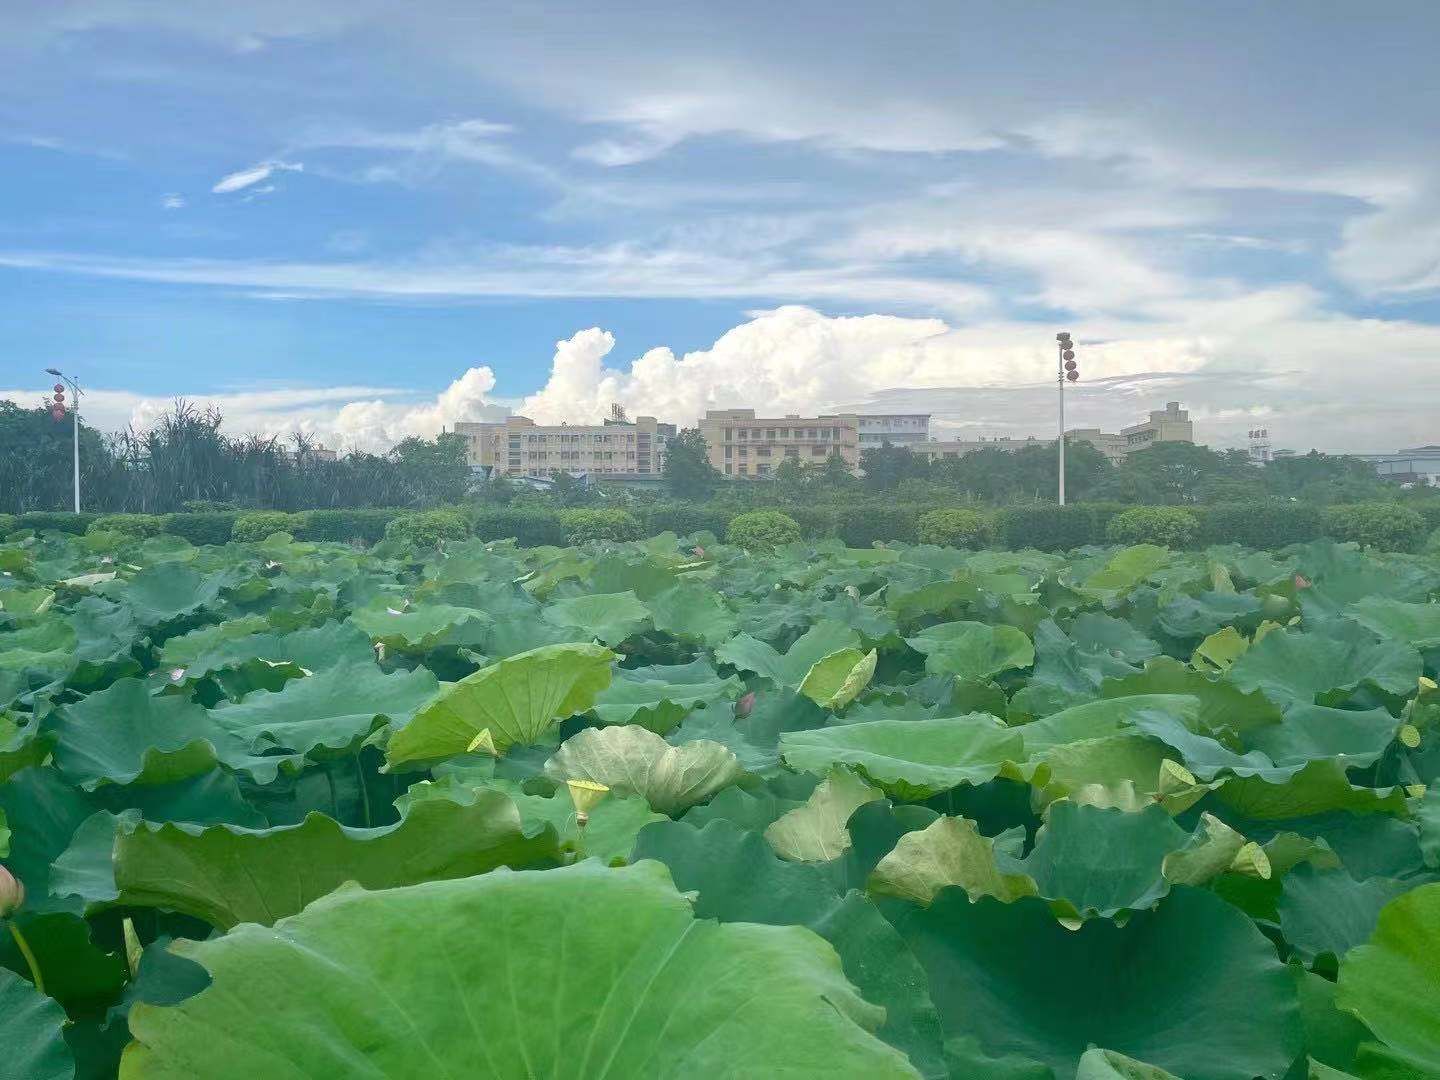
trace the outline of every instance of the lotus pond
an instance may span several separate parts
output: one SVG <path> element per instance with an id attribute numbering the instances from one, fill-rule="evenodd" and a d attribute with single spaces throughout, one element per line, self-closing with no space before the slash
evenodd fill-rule
<path id="1" fill-rule="evenodd" d="M 1062 555 L 906 546 L 847 549 L 834 542 L 749 553 L 702 536 L 559 549 L 473 541 L 436 548 L 298 543 L 287 535 L 217 547 L 95 533 L 10 540 L 0 554 L 0 1078 L 244 1078 L 1002 1078 L 1006 1080 L 1219 1080 L 1440 1077 L 1440 603 L 1440 560 L 1319 543 L 1280 551 L 1089 548 Z"/>

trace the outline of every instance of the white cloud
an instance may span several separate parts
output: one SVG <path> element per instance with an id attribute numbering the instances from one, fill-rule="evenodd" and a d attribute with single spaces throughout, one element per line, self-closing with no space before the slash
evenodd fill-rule
<path id="1" fill-rule="evenodd" d="M 187 206 L 187 200 L 182 196 L 176 193 L 168 193 L 162 197 L 161 204 L 162 208 L 168 210 L 181 209 Z"/>
<path id="2" fill-rule="evenodd" d="M 304 167 L 302 163 L 289 163 L 281 161 L 265 161 L 254 166 L 228 174 L 215 183 L 211 190 L 215 194 L 228 194 L 240 191 L 266 180 L 279 171 L 302 172 Z"/>

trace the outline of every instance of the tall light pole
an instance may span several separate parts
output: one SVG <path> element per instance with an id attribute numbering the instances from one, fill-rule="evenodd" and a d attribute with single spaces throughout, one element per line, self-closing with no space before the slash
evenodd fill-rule
<path id="1" fill-rule="evenodd" d="M 1057 347 L 1058 425 L 1058 505 L 1065 506 L 1065 417 L 1064 412 L 1066 383 L 1077 381 L 1079 376 L 1070 332 L 1058 332 L 1056 336 Z"/>
<path id="2" fill-rule="evenodd" d="M 79 445 L 80 434 L 79 427 L 81 390 L 73 378 L 54 368 L 47 368 L 46 373 L 60 379 L 70 387 L 75 399 L 72 407 L 73 421 L 73 443 L 72 454 L 73 476 L 73 511 L 78 514 L 81 508 L 80 484 Z M 58 412 L 62 413 L 57 419 L 63 418 L 63 391 L 57 389 L 55 399 L 57 405 L 52 405 L 52 417 Z"/>

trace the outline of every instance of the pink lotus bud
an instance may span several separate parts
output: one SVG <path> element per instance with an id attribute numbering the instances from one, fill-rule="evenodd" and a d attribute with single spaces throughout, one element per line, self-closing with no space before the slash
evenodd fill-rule
<path id="1" fill-rule="evenodd" d="M 185 668 L 175 668 L 170 671 L 169 675 L 171 682 L 180 682 L 185 675 Z"/>
<path id="2" fill-rule="evenodd" d="M 705 556 L 705 549 L 701 545 L 697 545 L 692 548 L 692 554 L 697 558 L 703 559 Z"/>
<path id="3" fill-rule="evenodd" d="M 1296 589 L 1303 589 L 1311 587 L 1312 582 L 1301 574 L 1296 574 L 1294 578 L 1294 584 Z"/>
<path id="4" fill-rule="evenodd" d="M 6 917 L 23 906 L 25 895 L 24 887 L 4 866 L 0 864 L 0 918 Z"/>
<path id="5" fill-rule="evenodd" d="M 750 715 L 755 705 L 756 695 L 754 691 L 747 693 L 737 700 L 734 711 L 736 719 L 742 719 Z"/>

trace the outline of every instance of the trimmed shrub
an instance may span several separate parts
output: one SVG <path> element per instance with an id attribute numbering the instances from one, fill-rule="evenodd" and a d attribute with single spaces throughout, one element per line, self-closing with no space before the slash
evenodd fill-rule
<path id="1" fill-rule="evenodd" d="M 1028 504 L 1002 508 L 995 520 L 995 538 L 999 547 L 1011 550 L 1034 548 L 1044 551 L 1060 551 L 1105 541 L 1105 533 L 1096 530 L 1096 514 L 1085 504 L 1060 506 L 1051 504 Z"/>
<path id="2" fill-rule="evenodd" d="M 252 511 L 238 516 L 233 523 L 232 539 L 237 542 L 259 542 L 272 534 L 281 532 L 295 534 L 304 524 L 304 515 L 275 511 Z"/>
<path id="3" fill-rule="evenodd" d="M 1199 541 L 1204 544 L 1237 544 L 1248 547 L 1273 550 L 1292 544 L 1310 542 L 1325 534 L 1325 514 L 1321 508 L 1312 504 L 1273 499 L 1237 503 L 1219 504 L 1195 510 L 1200 521 Z"/>
<path id="4" fill-rule="evenodd" d="M 564 529 L 567 544 L 576 545 L 595 540 L 626 541 L 639 539 L 642 532 L 641 523 L 634 515 L 623 509 L 572 509 L 561 511 L 559 515 L 560 523 Z"/>
<path id="5" fill-rule="evenodd" d="M 895 542 L 914 543 L 917 539 L 917 519 L 925 508 L 885 502 L 874 502 L 848 505 L 835 510 L 836 521 L 834 533 L 847 547 L 868 548 L 877 543 Z"/>
<path id="6" fill-rule="evenodd" d="M 1199 523 L 1195 515 L 1185 508 L 1173 506 L 1142 506 L 1129 509 L 1117 515 L 1108 523 L 1107 536 L 1110 541 L 1121 544 L 1152 544 L 1172 548 L 1185 548 L 1194 544 L 1199 528 Z"/>
<path id="7" fill-rule="evenodd" d="M 243 512 L 243 508 L 232 502 L 215 500 L 188 500 L 181 503 L 181 511 L 186 514 L 199 513 L 231 513 L 236 514 Z"/>
<path id="8" fill-rule="evenodd" d="M 779 546 L 801 540 L 800 526 L 792 517 L 775 510 L 758 510 L 740 514 L 732 519 L 727 528 L 726 541 L 752 552 L 768 552 Z"/>
<path id="9" fill-rule="evenodd" d="M 835 510 L 829 507 L 817 506 L 786 506 L 783 513 L 795 520 L 800 529 L 802 537 L 809 539 L 822 539 L 836 534 L 839 521 L 839 516 Z"/>
<path id="10" fill-rule="evenodd" d="M 1418 550 L 1428 534 L 1425 519 L 1415 511 L 1397 503 L 1374 502 L 1332 506 L 1326 509 L 1327 533 L 1336 540 L 1353 542 L 1386 551 L 1412 552 Z"/>
<path id="11" fill-rule="evenodd" d="M 956 508 L 932 510 L 918 517 L 916 530 L 919 543 L 951 547 L 976 548 L 984 546 L 988 535 L 989 523 L 985 514 L 973 509 Z"/>
<path id="12" fill-rule="evenodd" d="M 163 519 L 163 532 L 181 537 L 195 545 L 222 545 L 231 541 L 236 519 L 241 515 L 232 511 L 215 511 L 211 512 L 192 512 L 166 515 Z"/>
<path id="13" fill-rule="evenodd" d="M 473 535 L 487 541 L 513 538 L 521 547 L 564 546 L 566 542 L 565 531 L 558 514 L 550 510 L 527 509 L 485 509 L 475 513 L 472 523 Z"/>
<path id="14" fill-rule="evenodd" d="M 448 508 L 408 513 L 403 513 L 393 518 L 385 528 L 385 539 L 408 542 L 418 547 L 432 547 L 447 539 L 462 540 L 470 535 L 469 523 L 463 513 Z"/>
<path id="15" fill-rule="evenodd" d="M 643 508 L 640 512 L 646 536 L 669 531 L 684 536 L 707 530 L 717 536 L 723 536 L 733 514 L 707 505 L 680 502 L 670 503 L 657 503 Z"/>
<path id="16" fill-rule="evenodd" d="M 163 518 L 153 515 L 145 514 L 117 513 L 102 515 L 90 523 L 86 530 L 87 533 L 100 532 L 115 532 L 139 538 L 146 538 L 158 535 L 163 531 Z"/>
<path id="17" fill-rule="evenodd" d="M 92 513 L 56 512 L 35 511 L 21 514 L 17 517 L 16 528 L 33 530 L 37 532 L 56 531 L 81 536 L 98 515 Z"/>
<path id="18" fill-rule="evenodd" d="M 0 538 L 17 528 L 17 519 L 15 515 L 6 513 L 0 513 Z"/>
<path id="19" fill-rule="evenodd" d="M 337 509 L 309 511 L 306 515 L 306 522 L 297 537 L 309 541 L 350 542 L 377 543 L 385 537 L 388 524 L 406 511 L 385 508 L 381 509 Z"/>

